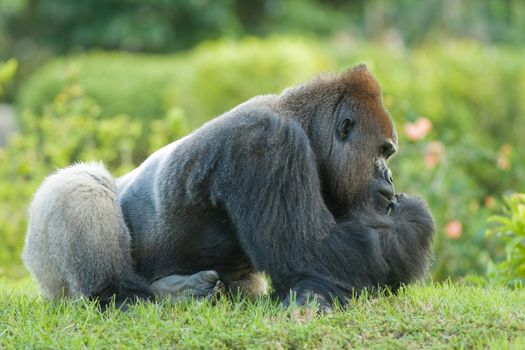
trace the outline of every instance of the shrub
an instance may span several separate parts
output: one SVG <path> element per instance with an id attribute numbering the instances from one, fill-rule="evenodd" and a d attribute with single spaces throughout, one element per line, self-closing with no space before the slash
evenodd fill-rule
<path id="1" fill-rule="evenodd" d="M 9 84 L 12 80 L 16 72 L 18 64 L 16 60 L 12 59 L 9 60 L 5 62 L 0 62 L 0 96 L 2 96 L 4 92 L 5 86 Z"/>
<path id="2" fill-rule="evenodd" d="M 186 112 L 190 125 L 194 127 L 257 94 L 277 92 L 314 74 L 327 69 L 330 65 L 326 56 L 319 54 L 315 46 L 302 40 L 277 38 L 263 39 L 248 38 L 238 43 L 225 40 L 203 44 L 194 50 L 183 54 L 167 56 L 139 55 L 97 52 L 89 54 L 58 59 L 49 63 L 36 73 L 21 87 L 18 99 L 19 110 L 29 109 L 38 113 L 73 78 L 81 85 L 88 95 L 93 97 L 102 107 L 103 117 L 124 113 L 135 119 L 146 121 L 164 116 L 174 106 L 181 106 Z"/>
<path id="3" fill-rule="evenodd" d="M 158 148 L 158 143 L 167 144 L 172 140 L 183 135 L 187 130 L 183 129 L 183 115 L 175 109 L 167 118 L 153 121 L 152 131 L 145 135 L 141 123 L 125 115 L 103 118 L 100 106 L 90 97 L 85 94 L 79 85 L 71 85 L 55 97 L 38 116 L 27 111 L 23 116 L 25 127 L 23 134 L 15 135 L 6 148 L 0 150 L 0 240 L 2 244 L 0 248 L 0 275 L 20 276 L 23 272 L 19 257 L 27 224 L 26 211 L 32 195 L 46 175 L 58 168 L 67 166 L 76 161 L 101 160 L 117 175 L 122 174 L 136 166 L 141 159 L 136 159 L 137 153 L 142 154 L 150 148 L 150 144 Z"/>
<path id="4" fill-rule="evenodd" d="M 103 117 L 111 117 L 118 114 L 126 114 L 135 119 L 149 120 L 163 116 L 166 111 L 163 100 L 163 92 L 168 82 L 176 76 L 176 59 L 172 56 L 161 57 L 120 53 L 112 53 L 96 52 L 94 53 L 57 59 L 47 64 L 30 77 L 21 87 L 17 99 L 17 103 L 19 111 L 30 110 L 36 113 L 41 113 L 44 107 L 73 80 L 82 87 L 87 94 L 95 99 L 100 106 Z"/>
<path id="5" fill-rule="evenodd" d="M 498 224 L 487 231 L 487 235 L 496 239 L 505 245 L 505 260 L 496 264 L 491 261 L 488 265 L 488 277 L 493 280 L 506 282 L 512 285 L 519 285 L 523 286 L 525 282 L 525 194 L 520 194 L 516 193 L 505 198 L 505 202 L 506 206 L 504 215 L 498 215 L 490 217 L 489 221 Z"/>
<path id="6" fill-rule="evenodd" d="M 183 68 L 179 77 L 171 83 L 167 93 L 167 104 L 181 106 L 190 117 L 190 121 L 194 127 L 224 112 L 256 95 L 281 92 L 284 88 L 298 83 L 320 72 L 328 70 L 332 63 L 311 44 L 296 40 L 286 40 L 274 38 L 262 41 L 253 37 L 245 40 L 240 44 L 229 41 L 221 41 L 202 45 L 181 59 Z"/>

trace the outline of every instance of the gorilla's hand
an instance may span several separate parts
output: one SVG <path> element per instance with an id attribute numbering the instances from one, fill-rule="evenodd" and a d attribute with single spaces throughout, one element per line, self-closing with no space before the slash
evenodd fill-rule
<path id="1" fill-rule="evenodd" d="M 403 193 L 396 193 L 390 202 L 389 209 L 391 209 L 391 213 L 395 222 L 398 223 L 397 226 L 404 224 L 409 224 L 424 235 L 428 235 L 432 236 L 435 230 L 433 218 L 429 208 L 423 199 L 419 197 L 405 194 Z"/>
<path id="2" fill-rule="evenodd" d="M 396 194 L 391 202 L 389 218 L 390 216 L 392 223 L 389 234 L 383 236 L 382 245 L 384 256 L 388 263 L 391 269 L 390 278 L 390 284 L 393 289 L 403 283 L 409 283 L 423 276 L 428 269 L 432 243 L 435 227 L 434 221 L 429 208 L 425 202 L 419 197 L 402 194 Z"/>
<path id="3" fill-rule="evenodd" d="M 391 174 L 390 170 L 386 167 L 385 169 L 376 171 L 376 175 L 372 183 L 371 188 L 373 205 L 379 212 L 384 214 L 388 213 L 391 208 L 395 203 L 397 199 L 395 196 L 395 192 L 394 185 Z"/>

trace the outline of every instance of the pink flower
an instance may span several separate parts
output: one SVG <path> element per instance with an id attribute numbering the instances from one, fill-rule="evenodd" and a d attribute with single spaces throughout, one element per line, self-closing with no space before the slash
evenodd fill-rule
<path id="1" fill-rule="evenodd" d="M 433 141 L 428 144 L 425 149 L 424 158 L 424 162 L 427 168 L 431 169 L 441 162 L 444 156 L 445 152 L 445 148 L 442 143 L 437 141 Z"/>
<path id="2" fill-rule="evenodd" d="M 503 144 L 500 149 L 500 153 L 501 153 L 507 156 L 510 156 L 512 152 L 512 146 L 508 144 Z"/>
<path id="3" fill-rule="evenodd" d="M 412 141 L 416 141 L 425 138 L 432 129 L 432 122 L 428 118 L 424 117 L 420 117 L 413 123 L 405 123 L 404 128 L 405 133 L 408 139 Z"/>
<path id="4" fill-rule="evenodd" d="M 506 170 L 510 168 L 511 167 L 510 158 L 510 157 L 512 153 L 512 146 L 508 144 L 504 144 L 499 150 L 497 158 L 497 166 L 499 169 Z"/>
<path id="5" fill-rule="evenodd" d="M 510 162 L 508 158 L 502 155 L 499 155 L 497 158 L 497 167 L 502 170 L 506 170 L 510 168 Z"/>
<path id="6" fill-rule="evenodd" d="M 447 224 L 445 228 L 445 233 L 448 238 L 455 240 L 462 236 L 462 223 L 458 220 L 453 220 L 448 223 Z"/>
<path id="7" fill-rule="evenodd" d="M 485 198 L 485 206 L 488 208 L 493 208 L 495 206 L 496 202 L 494 196 L 490 195 Z"/>

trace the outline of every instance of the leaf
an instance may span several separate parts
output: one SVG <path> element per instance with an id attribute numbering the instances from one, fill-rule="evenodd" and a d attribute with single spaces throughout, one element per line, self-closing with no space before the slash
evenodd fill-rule
<path id="1" fill-rule="evenodd" d="M 487 235 L 497 237 L 500 241 L 505 243 L 506 260 L 496 265 L 490 261 L 487 266 L 487 274 L 490 279 L 495 280 L 504 279 L 510 283 L 513 281 L 522 281 L 525 277 L 525 204 L 524 206 L 525 197 L 520 194 L 515 194 L 510 196 L 506 197 L 504 201 L 508 209 L 506 212 L 508 216 L 492 216 L 488 218 L 488 222 L 496 222 L 500 225 L 493 229 L 487 230 Z"/>
<path id="2" fill-rule="evenodd" d="M 6 62 L 0 62 L 0 84 L 4 84 L 11 81 L 17 71 L 18 63 L 15 59 L 11 59 Z"/>
<path id="3" fill-rule="evenodd" d="M 486 220 L 489 222 L 497 222 L 505 226 L 510 226 L 512 223 L 511 219 L 501 216 L 491 216 Z"/>

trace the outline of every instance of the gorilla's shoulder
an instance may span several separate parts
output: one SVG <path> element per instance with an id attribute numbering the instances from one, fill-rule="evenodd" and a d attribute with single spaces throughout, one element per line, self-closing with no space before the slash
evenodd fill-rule
<path id="1" fill-rule="evenodd" d="M 202 147 L 207 148 L 211 146 L 215 148 L 234 147 L 266 147 L 279 144 L 283 142 L 298 138 L 303 139 L 303 142 L 307 142 L 307 137 L 299 122 L 287 116 L 285 111 L 279 108 L 275 101 L 275 96 L 270 95 L 256 97 L 216 118 L 205 124 L 184 140 L 184 148 L 195 150 Z"/>

